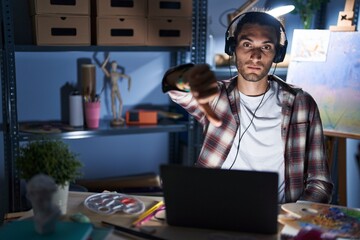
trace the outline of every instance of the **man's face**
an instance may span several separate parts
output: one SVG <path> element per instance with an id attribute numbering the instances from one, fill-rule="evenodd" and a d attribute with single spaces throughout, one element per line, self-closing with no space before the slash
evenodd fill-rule
<path id="1" fill-rule="evenodd" d="M 277 40 L 276 33 L 272 27 L 255 24 L 245 24 L 242 29 L 238 36 L 238 42 L 236 48 L 236 63 L 239 75 L 247 81 L 256 82 L 261 80 L 265 78 L 267 79 L 267 75 L 270 69 L 276 52 L 275 48 Z"/>

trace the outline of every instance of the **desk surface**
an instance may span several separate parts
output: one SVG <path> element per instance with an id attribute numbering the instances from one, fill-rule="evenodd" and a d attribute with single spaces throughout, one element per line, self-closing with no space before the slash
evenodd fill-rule
<path id="1" fill-rule="evenodd" d="M 240 237 L 254 237 L 254 239 L 258 239 L 271 240 L 280 239 L 280 235 L 268 235 L 248 234 L 233 232 L 214 230 L 189 228 L 169 226 L 163 221 L 151 220 L 143 225 L 156 231 L 154 235 L 167 239 L 175 240 L 186 239 L 190 240 L 194 239 L 198 240 L 221 239 L 243 239 Z M 64 219 L 67 220 L 73 214 L 80 212 L 89 217 L 92 222 L 93 223 L 98 226 L 102 226 L 101 221 L 105 221 L 130 228 L 132 222 L 136 220 L 137 216 L 121 213 L 117 213 L 110 215 L 102 215 L 89 210 L 85 207 L 83 203 L 86 198 L 95 193 L 81 192 L 69 192 L 68 207 L 67 213 Z M 158 201 L 163 199 L 161 197 L 137 196 L 137 198 L 143 201 L 147 209 Z M 131 239 L 141 239 L 115 231 L 106 239 L 112 240 Z M 31 211 L 24 214 L 24 217 L 28 217 L 32 215 Z"/>
<path id="2" fill-rule="evenodd" d="M 144 225 L 156 230 L 154 235 L 167 239 L 175 240 L 178 239 L 194 239 L 198 240 L 205 239 L 226 239 L 226 237 L 234 237 L 247 236 L 250 234 L 246 234 L 231 232 L 227 232 L 215 230 L 189 228 L 168 226 L 165 222 L 154 220 L 150 220 Z M 69 192 L 68 212 L 68 216 L 75 213 L 80 212 L 88 216 L 92 222 L 98 225 L 101 225 L 101 221 L 105 221 L 126 227 L 130 227 L 132 222 L 138 217 L 122 213 L 118 213 L 111 215 L 101 215 L 91 211 L 86 208 L 83 203 L 86 197 L 93 193 L 73 192 Z M 159 197 L 140 196 L 139 199 L 143 201 L 147 209 L 158 201 L 163 199 Z M 252 236 L 256 236 L 256 239 L 280 239 L 279 235 L 250 235 Z M 121 234 L 115 231 L 108 239 L 130 239 L 125 235 Z"/>

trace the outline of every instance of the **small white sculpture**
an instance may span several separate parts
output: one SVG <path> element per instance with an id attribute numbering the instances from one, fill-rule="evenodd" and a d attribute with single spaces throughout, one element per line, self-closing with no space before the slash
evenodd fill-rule
<path id="1" fill-rule="evenodd" d="M 31 178 L 27 185 L 27 196 L 31 203 L 33 208 L 35 227 L 36 232 L 40 234 L 46 234 L 51 233 L 55 231 L 55 227 L 57 220 L 60 216 L 60 211 L 59 207 L 54 204 L 52 200 L 53 196 L 57 189 L 57 185 L 52 177 L 42 174 L 38 174 Z"/>

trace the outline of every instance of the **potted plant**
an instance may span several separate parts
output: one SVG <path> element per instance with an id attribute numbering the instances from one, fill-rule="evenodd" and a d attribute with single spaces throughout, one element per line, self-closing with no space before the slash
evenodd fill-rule
<path id="1" fill-rule="evenodd" d="M 54 196 L 54 200 L 59 206 L 64 215 L 66 212 L 68 191 L 70 182 L 74 181 L 77 177 L 81 176 L 80 168 L 82 167 L 82 163 L 78 160 L 78 156 L 70 150 L 67 144 L 60 140 L 56 139 L 48 139 L 44 138 L 44 139 L 30 141 L 25 145 L 21 146 L 19 150 L 19 155 L 16 160 L 16 166 L 19 172 L 19 176 L 23 179 L 27 181 L 31 179 L 34 176 L 41 173 L 52 177 L 58 186 L 58 190 Z"/>
<path id="2" fill-rule="evenodd" d="M 301 0 L 292 0 L 293 4 L 294 2 L 295 10 L 291 13 L 296 14 L 298 13 L 303 23 L 304 27 L 304 29 L 310 29 L 313 19 L 313 17 L 316 11 L 320 10 L 322 4 L 329 2 L 329 0 L 305 0 L 307 1 Z"/>

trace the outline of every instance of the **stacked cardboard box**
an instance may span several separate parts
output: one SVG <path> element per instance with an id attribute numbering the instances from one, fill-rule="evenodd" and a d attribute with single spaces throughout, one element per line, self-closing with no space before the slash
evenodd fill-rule
<path id="1" fill-rule="evenodd" d="M 119 45 L 135 45 L 141 46 L 145 45 L 145 42 L 147 34 L 146 20 L 147 4 L 147 0 L 131 0 L 127 1 L 103 0 L 97 0 L 96 5 L 97 12 L 96 21 L 96 33 L 97 45 L 110 45 L 114 46 Z"/>
<path id="2" fill-rule="evenodd" d="M 35 33 L 35 43 L 38 45 L 91 45 L 90 20 L 90 0 L 31 0 L 31 12 Z"/>
<path id="3" fill-rule="evenodd" d="M 114 46 L 190 46 L 192 38 L 192 0 L 81 0 L 31 0 L 31 10 L 34 26 L 35 34 L 35 43 L 38 45 L 91 45 L 91 33 L 95 34 L 93 43 L 97 45 Z M 92 17 L 91 15 L 91 6 L 94 9 Z"/>
<path id="4" fill-rule="evenodd" d="M 152 46 L 190 46 L 192 39 L 192 1 L 188 0 L 149 0 L 148 13 L 148 30 L 147 45 Z"/>
<path id="5" fill-rule="evenodd" d="M 167 1 L 158 0 L 97 0 L 97 45 L 110 45 L 165 46 L 190 46 L 192 37 L 192 0 L 165 0 Z"/>

